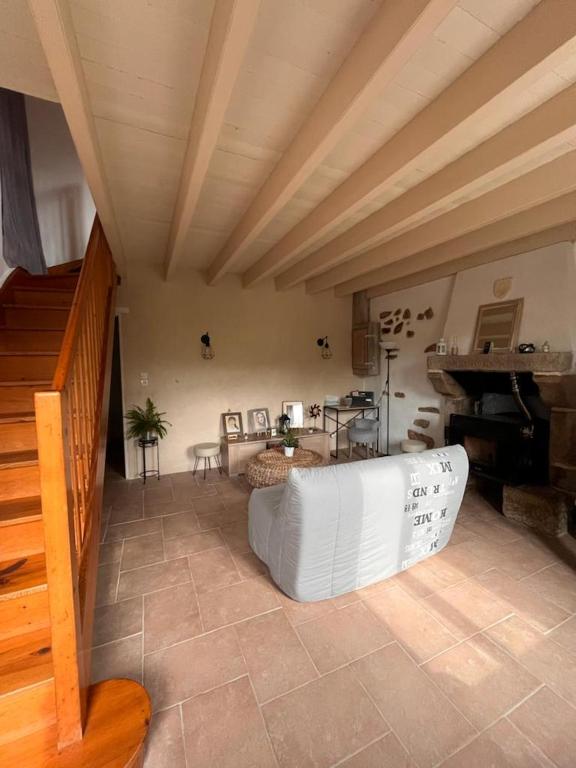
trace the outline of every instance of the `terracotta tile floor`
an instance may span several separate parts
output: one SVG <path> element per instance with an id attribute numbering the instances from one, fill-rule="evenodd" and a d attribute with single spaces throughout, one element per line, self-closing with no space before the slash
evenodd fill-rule
<path id="1" fill-rule="evenodd" d="M 312 604 L 298 604 L 280 593 L 268 577 L 265 566 L 250 552 L 247 536 L 248 487 L 242 482 L 212 474 L 204 481 L 183 473 L 146 484 L 113 480 L 106 485 L 92 679 L 123 675 L 145 683 L 155 707 L 145 768 L 328 768 L 335 765 L 351 768 L 573 768 L 576 762 L 576 540 L 544 540 L 498 515 L 478 495 L 468 492 L 450 545 L 443 552 L 399 576 L 339 598 Z"/>

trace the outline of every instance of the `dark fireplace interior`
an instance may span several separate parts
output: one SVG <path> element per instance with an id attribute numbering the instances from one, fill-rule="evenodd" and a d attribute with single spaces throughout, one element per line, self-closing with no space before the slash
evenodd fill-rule
<path id="1" fill-rule="evenodd" d="M 538 386 L 534 383 L 531 373 L 516 374 L 501 372 L 495 373 L 466 371 L 450 373 L 466 391 L 471 400 L 471 414 L 452 414 L 447 429 L 447 441 L 451 444 L 461 443 L 468 453 L 471 473 L 488 484 L 501 488 L 504 484 L 513 485 L 544 485 L 548 484 L 550 415 L 539 394 Z"/>

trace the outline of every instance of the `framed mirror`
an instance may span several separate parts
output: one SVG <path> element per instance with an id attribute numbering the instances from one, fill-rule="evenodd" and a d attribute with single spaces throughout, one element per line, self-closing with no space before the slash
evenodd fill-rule
<path id="1" fill-rule="evenodd" d="M 303 401 L 283 401 L 282 406 L 282 413 L 287 415 L 290 419 L 290 428 L 304 428 L 304 406 Z"/>
<path id="2" fill-rule="evenodd" d="M 472 352 L 480 353 L 484 351 L 486 345 L 491 345 L 492 351 L 497 352 L 513 351 L 517 343 L 518 336 L 523 306 L 523 299 L 513 300 L 483 305 L 479 306 Z"/>

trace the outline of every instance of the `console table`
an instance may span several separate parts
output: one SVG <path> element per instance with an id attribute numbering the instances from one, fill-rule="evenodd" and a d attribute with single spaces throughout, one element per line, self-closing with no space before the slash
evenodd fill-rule
<path id="1" fill-rule="evenodd" d="M 248 462 L 255 456 L 268 448 L 281 443 L 284 438 L 282 434 L 270 436 L 269 432 L 265 434 L 251 434 L 233 439 L 222 437 L 222 461 L 223 467 L 230 477 L 245 473 Z M 319 453 L 327 464 L 330 459 L 329 433 L 323 430 L 317 430 L 311 433 L 306 429 L 294 429 L 290 431 L 299 439 L 300 447 Z"/>
<path id="2" fill-rule="evenodd" d="M 356 418 L 360 416 L 365 419 L 367 412 L 370 417 L 372 414 L 377 421 L 380 417 L 380 407 L 377 405 L 353 406 L 333 406 L 325 405 L 323 413 L 323 421 L 324 431 L 329 426 L 326 422 L 331 422 L 335 424 L 335 428 L 329 435 L 335 435 L 335 453 L 330 454 L 335 458 L 338 458 L 339 452 L 339 437 L 341 430 L 346 429 L 350 423 Z M 379 453 L 379 431 L 378 433 L 376 452 Z M 340 417 L 341 414 L 346 414 L 342 422 Z"/>

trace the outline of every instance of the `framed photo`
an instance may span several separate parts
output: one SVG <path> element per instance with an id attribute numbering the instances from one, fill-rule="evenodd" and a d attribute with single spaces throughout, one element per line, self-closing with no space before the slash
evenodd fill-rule
<path id="1" fill-rule="evenodd" d="M 288 416 L 290 420 L 290 428 L 304 428 L 304 406 L 303 401 L 283 401 L 282 406 L 282 413 Z"/>
<path id="2" fill-rule="evenodd" d="M 228 437 L 237 437 L 243 434 L 242 414 L 239 412 L 228 412 L 222 414 L 222 417 L 224 429 L 224 434 Z"/>
<path id="3" fill-rule="evenodd" d="M 496 352 L 514 351 L 517 342 L 523 306 L 523 298 L 514 300 L 483 305 L 479 307 L 472 352 L 480 353 L 485 352 L 488 344 L 492 344 L 491 351 Z"/>
<path id="4" fill-rule="evenodd" d="M 248 422 L 249 432 L 254 433 L 258 433 L 267 432 L 270 428 L 270 420 L 268 408 L 257 408 L 255 409 L 248 410 Z"/>

